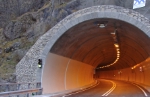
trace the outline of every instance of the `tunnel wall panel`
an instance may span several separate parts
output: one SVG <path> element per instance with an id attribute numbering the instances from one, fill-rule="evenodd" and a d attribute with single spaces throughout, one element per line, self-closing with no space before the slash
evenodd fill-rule
<path id="1" fill-rule="evenodd" d="M 66 83 L 67 90 L 68 89 L 73 89 L 77 87 L 77 86 L 79 87 L 84 86 L 88 84 L 92 83 L 93 79 L 94 78 L 90 76 L 92 76 L 91 73 L 93 70 L 94 69 L 90 67 L 93 67 L 84 63 L 79 62 L 74 60 L 71 60 L 69 65 L 68 68 L 66 80 L 67 85 Z"/>
<path id="2" fill-rule="evenodd" d="M 49 53 L 47 57 L 46 63 L 44 67 L 42 79 L 43 94 L 52 93 L 61 92 L 67 90 L 69 90 L 81 87 L 92 83 L 93 81 L 94 83 L 93 76 L 93 67 L 90 65 L 74 60 L 70 59 L 71 58 L 66 58 L 55 54 Z"/>
<path id="3" fill-rule="evenodd" d="M 66 68 L 68 63 L 69 59 L 64 57 L 60 57 L 56 55 L 52 54 L 48 54 L 48 59 L 46 61 L 47 65 L 44 66 L 44 70 L 42 80 L 42 87 L 44 87 L 43 89 L 43 93 L 50 93 L 59 91 L 63 91 L 65 88 L 65 84 L 64 86 L 65 80 L 64 80 Z"/>

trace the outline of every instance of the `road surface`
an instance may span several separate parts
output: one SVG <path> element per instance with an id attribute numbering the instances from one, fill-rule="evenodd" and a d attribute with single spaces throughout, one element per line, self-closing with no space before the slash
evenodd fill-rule
<path id="1" fill-rule="evenodd" d="M 99 84 L 96 86 L 92 88 L 80 91 L 79 91 L 69 94 L 62 96 L 63 97 L 104 97 L 102 96 L 109 97 L 150 97 L 149 92 L 145 90 L 141 87 L 134 84 L 122 81 L 112 80 L 107 80 L 101 79 L 100 81 L 99 79 Z"/>

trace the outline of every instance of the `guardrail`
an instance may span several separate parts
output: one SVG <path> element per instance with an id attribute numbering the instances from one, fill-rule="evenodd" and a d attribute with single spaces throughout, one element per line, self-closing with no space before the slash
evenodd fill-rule
<path id="1" fill-rule="evenodd" d="M 17 95 L 17 97 L 21 96 L 19 95 L 22 94 L 26 94 L 26 96 L 24 97 L 29 97 L 29 94 L 33 95 L 37 95 L 42 94 L 41 82 L 34 82 L 32 83 L 0 83 L 0 97 L 2 96 L 6 96 L 10 97 L 10 95 Z"/>
<path id="2" fill-rule="evenodd" d="M 14 91 L 21 90 L 22 90 L 21 87 L 21 85 L 26 85 L 26 89 L 32 89 L 32 85 L 36 86 L 34 87 L 36 88 L 40 88 L 41 86 L 41 82 L 35 82 L 31 83 L 0 83 L 0 92 Z"/>
<path id="3" fill-rule="evenodd" d="M 32 89 L 24 90 L 14 91 L 4 92 L 0 93 L 0 97 L 6 96 L 4 97 L 10 97 L 14 96 L 19 97 L 21 96 L 22 97 L 22 94 L 24 94 L 24 96 L 23 97 L 30 97 L 31 94 L 32 96 L 35 95 L 41 95 L 42 93 L 42 88 L 38 88 L 36 89 Z"/>

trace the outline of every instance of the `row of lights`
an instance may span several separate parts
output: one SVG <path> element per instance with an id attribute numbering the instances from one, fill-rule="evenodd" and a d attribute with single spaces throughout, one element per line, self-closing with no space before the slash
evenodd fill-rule
<path id="1" fill-rule="evenodd" d="M 118 42 L 117 31 L 117 27 L 114 32 L 111 32 L 111 34 L 114 40 L 114 45 L 116 49 L 117 55 L 117 56 L 114 62 L 108 65 L 96 68 L 97 69 L 109 67 L 113 65 L 118 62 L 118 61 L 120 57 L 120 51 Z M 107 22 L 100 23 L 96 22 L 95 22 L 99 28 L 105 28 L 107 26 Z"/>
<path id="2" fill-rule="evenodd" d="M 134 66 L 131 68 L 133 70 L 139 67 L 139 71 L 141 71 L 142 73 L 144 65 L 143 67 L 139 65 L 141 65 L 142 64 L 138 64 Z"/>
<path id="3" fill-rule="evenodd" d="M 100 67 L 98 67 L 102 69 L 103 68 L 109 67 L 113 65 L 118 62 L 118 61 L 120 57 L 120 51 L 119 46 L 116 42 L 114 45 L 116 49 L 117 55 L 117 57 L 114 62 L 110 64 L 105 66 Z"/>
<path id="4" fill-rule="evenodd" d="M 140 64 L 138 64 L 132 67 L 130 68 L 133 69 L 134 69 L 140 66 Z"/>

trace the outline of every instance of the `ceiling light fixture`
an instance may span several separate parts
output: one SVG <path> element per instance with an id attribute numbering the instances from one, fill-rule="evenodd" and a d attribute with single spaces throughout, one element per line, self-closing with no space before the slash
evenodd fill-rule
<path id="1" fill-rule="evenodd" d="M 95 21 L 94 24 L 96 25 L 100 28 L 105 28 L 107 25 L 108 21 Z"/>
<path id="2" fill-rule="evenodd" d="M 104 28 L 108 25 L 105 24 L 98 24 L 99 28 Z"/>
<path id="3" fill-rule="evenodd" d="M 115 45 L 114 43 L 115 47 L 119 47 L 119 45 L 115 43 Z"/>

